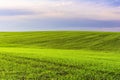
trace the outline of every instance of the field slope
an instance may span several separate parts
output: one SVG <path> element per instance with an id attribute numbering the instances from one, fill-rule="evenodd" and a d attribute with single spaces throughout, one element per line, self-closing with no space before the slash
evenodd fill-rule
<path id="1" fill-rule="evenodd" d="M 119 80 L 120 72 L 120 53 L 119 55 L 120 49 L 120 33 L 116 32 L 92 32 L 72 31 L 46 31 L 42 32 L 1 32 L 0 35 L 0 79 L 7 80 Z"/>

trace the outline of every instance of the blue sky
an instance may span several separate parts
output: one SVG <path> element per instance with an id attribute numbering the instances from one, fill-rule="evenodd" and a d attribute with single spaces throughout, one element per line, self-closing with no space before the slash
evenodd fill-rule
<path id="1" fill-rule="evenodd" d="M 38 30 L 36 31 L 43 30 L 89 30 L 112 31 L 120 31 L 120 0 L 1 0 L 0 3 L 0 31 L 27 31 Z"/>

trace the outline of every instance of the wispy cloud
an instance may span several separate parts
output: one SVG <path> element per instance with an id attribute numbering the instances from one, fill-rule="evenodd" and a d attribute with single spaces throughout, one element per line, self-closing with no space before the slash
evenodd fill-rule
<path id="1" fill-rule="evenodd" d="M 16 23 L 15 26 L 20 25 L 25 25 L 31 27 L 38 25 L 36 26 L 49 26 L 47 27 L 54 26 L 63 26 L 67 28 L 70 28 L 71 25 L 72 29 L 76 27 L 91 27 L 95 29 L 99 27 L 116 27 L 120 26 L 120 23 L 118 23 L 120 20 L 120 1 L 118 0 L 1 0 L 0 3 L 0 22 L 1 24 L 3 20 L 5 22 L 13 20 L 12 21 L 14 22 L 15 21 Z M 11 22 L 11 26 L 13 25 Z M 17 20 L 19 22 L 16 22 Z M 27 25 L 28 24 L 30 25 Z"/>
<path id="2" fill-rule="evenodd" d="M 31 18 L 40 18 L 44 17 L 45 18 L 49 17 L 58 18 L 86 18 L 90 19 L 105 20 L 120 20 L 120 7 L 113 7 L 106 5 L 99 4 L 94 2 L 86 1 L 87 2 L 83 1 L 79 1 L 79 2 L 71 0 L 67 1 L 69 0 L 61 0 L 53 1 L 55 0 L 50 1 L 50 0 L 41 1 L 35 0 L 37 1 L 30 1 L 24 0 L 26 1 L 12 0 L 15 2 L 11 3 L 13 2 L 6 0 L 5 1 L 1 1 L 0 4 L 0 8 L 2 8 L 2 11 L 1 9 L 0 14 L 6 14 L 4 15 L 9 14 L 7 15 L 11 14 L 15 15 L 15 11 L 12 10 L 14 9 L 16 10 L 16 14 L 21 14 L 26 15 L 23 17 L 27 17 L 26 14 L 30 15 L 28 14 L 31 13 L 29 14 L 33 13 L 31 12 L 36 13 L 38 14 L 33 14 Z M 17 9 L 23 9 L 23 8 L 27 10 L 27 9 L 32 11 L 32 12 L 28 11 L 22 11 Z M 7 1 L 7 6 L 5 6 L 1 3 L 4 3 L 4 5 Z M 9 12 L 6 11 L 7 7 L 9 11 Z M 11 8 L 13 9 L 10 9 Z M 9 13 L 10 12 L 12 13 Z M 28 17 L 29 19 L 29 16 Z"/>
<path id="3" fill-rule="evenodd" d="M 34 15 L 34 12 L 29 10 L 21 9 L 0 9 L 0 16 L 12 16 L 25 15 Z"/>

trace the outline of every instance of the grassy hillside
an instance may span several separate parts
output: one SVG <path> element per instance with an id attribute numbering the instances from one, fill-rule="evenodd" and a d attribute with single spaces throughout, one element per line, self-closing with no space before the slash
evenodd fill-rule
<path id="1" fill-rule="evenodd" d="M 68 50 L 50 49 L 43 49 L 25 48 L 12 48 L 8 47 L 10 48 L 0 48 L 0 79 L 5 80 L 118 80 L 120 79 L 119 74 L 120 76 L 120 54 L 100 52 L 95 51 L 83 50 Z"/>
<path id="2" fill-rule="evenodd" d="M 70 31 L 52 31 L 47 32 L 1 32 L 0 35 L 0 80 L 120 80 L 120 50 L 120 33 L 110 32 L 90 32 Z"/>
<path id="3" fill-rule="evenodd" d="M 84 49 L 101 50 L 112 50 L 117 51 L 115 50 L 120 50 L 120 33 L 110 32 L 83 32 L 75 31 L 77 32 L 73 31 L 61 31 L 57 32 L 53 31 L 55 32 L 24 32 L 20 33 L 22 32 L 5 33 L 0 33 L 0 46 L 3 47 L 3 46 L 10 47 L 8 46 L 14 47 L 18 47 L 16 46 L 21 47 L 19 46 L 24 47 L 33 47 L 44 48 L 48 48 L 65 49 Z"/>

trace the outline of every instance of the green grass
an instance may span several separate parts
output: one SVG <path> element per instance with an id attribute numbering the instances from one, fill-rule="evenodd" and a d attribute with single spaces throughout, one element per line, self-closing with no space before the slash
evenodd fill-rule
<path id="1" fill-rule="evenodd" d="M 52 32 L 48 31 L 50 32 L 1 32 L 0 35 L 0 79 L 3 80 L 120 80 L 120 53 L 119 55 L 120 49 L 120 33 L 116 32 L 90 32 L 70 31 L 56 31 Z"/>
<path id="2" fill-rule="evenodd" d="M 82 49 L 99 50 L 107 50 L 116 51 L 116 50 L 120 51 L 120 44 L 119 46 L 120 40 L 120 33 L 110 32 L 88 32 L 72 31 L 56 31 L 50 32 L 50 31 L 48 32 L 14 32 L 8 33 L 10 32 L 3 33 L 5 32 L 1 33 L 0 34 L 0 46 L 3 47 L 32 47 L 36 48 L 35 47 L 43 48 L 60 49 Z"/>

